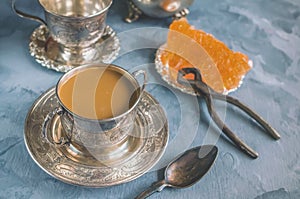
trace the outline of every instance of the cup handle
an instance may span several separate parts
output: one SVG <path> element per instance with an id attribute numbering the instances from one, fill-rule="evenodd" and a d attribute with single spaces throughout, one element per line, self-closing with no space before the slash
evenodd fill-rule
<path id="1" fill-rule="evenodd" d="M 141 92 L 140 96 L 141 96 L 145 88 L 147 81 L 148 77 L 147 76 L 146 71 L 142 70 L 138 70 L 132 73 L 132 74 L 137 80 L 137 78 L 139 75 L 143 75 L 143 79 L 142 86 L 140 86 L 140 94 Z"/>
<path id="2" fill-rule="evenodd" d="M 42 127 L 42 134 L 43 138 L 45 138 L 47 142 L 53 145 L 63 145 L 69 142 L 69 140 L 61 136 L 57 139 L 58 141 L 53 140 L 49 140 L 48 135 L 48 128 L 49 122 L 53 119 L 55 115 L 62 115 L 64 111 L 59 107 L 57 108 L 55 108 L 55 110 L 49 113 L 48 114 L 45 118 Z"/>
<path id="3" fill-rule="evenodd" d="M 19 16 L 23 18 L 25 18 L 36 21 L 46 26 L 47 26 L 46 22 L 42 19 L 36 16 L 31 15 L 23 12 L 17 9 L 15 4 L 15 0 L 12 0 L 11 3 L 12 10 Z"/>

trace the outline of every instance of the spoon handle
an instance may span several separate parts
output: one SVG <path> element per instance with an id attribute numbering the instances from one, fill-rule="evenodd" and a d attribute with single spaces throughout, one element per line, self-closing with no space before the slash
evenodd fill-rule
<path id="1" fill-rule="evenodd" d="M 163 181 L 159 181 L 153 184 L 147 189 L 138 195 L 135 199 L 142 199 L 146 198 L 156 192 L 159 192 L 163 190 L 167 185 L 165 181 L 166 180 L 161 180 Z"/>

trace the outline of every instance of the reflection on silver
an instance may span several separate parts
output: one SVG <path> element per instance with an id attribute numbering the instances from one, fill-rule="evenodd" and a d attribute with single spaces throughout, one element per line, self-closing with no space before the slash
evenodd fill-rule
<path id="1" fill-rule="evenodd" d="M 52 176 L 66 183 L 91 187 L 105 187 L 119 184 L 131 181 L 142 175 L 154 166 L 163 154 L 167 145 L 169 132 L 167 122 L 162 126 L 155 125 L 158 121 L 167 121 L 163 109 L 159 105 L 157 101 L 149 94 L 145 91 L 141 100 L 138 105 L 137 118 L 136 116 L 135 127 L 131 135 L 129 145 L 124 147 L 124 151 L 121 156 L 110 162 L 103 162 L 99 161 L 92 155 L 83 154 L 71 145 L 56 146 L 50 144 L 42 135 L 42 124 L 49 112 L 58 106 L 58 101 L 55 95 L 55 89 L 52 88 L 38 98 L 28 113 L 26 120 L 24 133 L 25 141 L 28 151 L 35 162 L 46 172 Z M 64 134 L 59 117 L 54 117 L 47 129 L 54 135 Z"/>
<path id="2" fill-rule="evenodd" d="M 51 69 L 61 72 L 66 72 L 75 67 L 80 65 L 98 62 L 111 63 L 117 56 L 119 52 L 120 48 L 120 43 L 113 29 L 107 26 L 104 33 L 101 38 L 90 47 L 86 48 L 66 48 L 62 45 L 58 43 L 49 35 L 49 31 L 47 27 L 42 25 L 33 31 L 31 36 L 29 46 L 29 50 L 31 54 L 36 60 L 40 64 L 45 67 Z"/>

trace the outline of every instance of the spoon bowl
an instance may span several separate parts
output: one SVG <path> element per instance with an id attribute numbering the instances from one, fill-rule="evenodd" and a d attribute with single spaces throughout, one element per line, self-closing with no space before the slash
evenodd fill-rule
<path id="1" fill-rule="evenodd" d="M 153 184 L 153 185 L 136 197 L 136 199 L 141 199 L 145 198 L 158 191 L 162 191 L 165 187 L 180 188 L 185 188 L 191 186 L 197 182 L 209 171 L 211 167 L 214 163 L 217 157 L 218 153 L 218 148 L 213 145 L 202 145 L 204 146 L 199 146 L 188 150 L 183 153 L 176 158 L 167 166 L 165 170 L 164 179 Z"/>

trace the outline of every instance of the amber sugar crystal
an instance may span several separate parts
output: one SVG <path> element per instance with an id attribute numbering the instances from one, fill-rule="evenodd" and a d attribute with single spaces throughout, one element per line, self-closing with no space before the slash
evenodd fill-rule
<path id="1" fill-rule="evenodd" d="M 186 67 L 195 67 L 199 68 L 204 82 L 205 82 L 216 91 L 222 93 L 226 93 L 239 87 L 244 76 L 251 68 L 251 65 L 247 56 L 239 52 L 235 52 L 231 50 L 222 42 L 218 40 L 211 35 L 201 30 L 198 30 L 192 27 L 185 18 L 179 20 L 175 20 L 170 26 L 170 30 L 168 36 L 167 44 L 161 56 L 161 60 L 164 65 L 168 65 L 173 72 L 172 75 L 177 76 L 174 72 Z"/>

